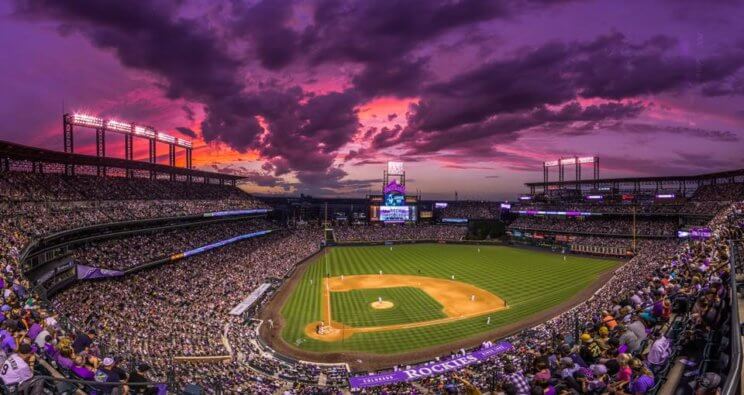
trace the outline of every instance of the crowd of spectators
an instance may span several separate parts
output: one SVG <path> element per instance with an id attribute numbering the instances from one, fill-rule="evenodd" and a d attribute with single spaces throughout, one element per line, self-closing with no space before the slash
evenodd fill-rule
<path id="1" fill-rule="evenodd" d="M 434 209 L 435 213 L 438 218 L 456 218 L 479 219 L 496 219 L 500 218 L 501 206 L 501 202 L 473 201 L 456 201 L 452 202 L 447 202 L 447 207 L 440 209 Z"/>
<path id="2" fill-rule="evenodd" d="M 697 188 L 692 199 L 693 200 L 702 202 L 706 201 L 721 202 L 733 202 L 744 201 L 744 184 L 740 183 L 728 183 L 726 184 L 704 185 Z"/>
<path id="3" fill-rule="evenodd" d="M 0 176 L 0 227 L 14 230 L 16 237 L 37 238 L 59 231 L 104 223 L 155 218 L 177 217 L 229 210 L 268 208 L 265 204 L 234 187 L 209 184 L 190 184 L 182 182 L 142 179 L 110 178 L 87 176 L 66 176 L 58 174 L 45 174 L 14 172 L 2 172 Z"/>
<path id="4" fill-rule="evenodd" d="M 5 223 L 22 231 L 32 237 L 37 237 L 64 230 L 104 223 L 155 218 L 162 218 L 192 215 L 218 211 L 259 208 L 257 201 L 253 199 L 241 200 L 186 200 L 178 201 L 144 200 L 114 201 L 50 202 L 41 203 L 35 202 L 28 202 L 8 204 L 0 201 L 0 222 Z"/>
<path id="5" fill-rule="evenodd" d="M 208 244 L 261 230 L 267 230 L 272 228 L 272 223 L 259 219 L 250 218 L 216 223 L 198 224 L 192 227 L 185 228 L 181 227 L 155 233 L 140 233 L 124 237 L 89 243 L 74 250 L 72 255 L 74 263 L 87 265 L 104 269 L 125 270 L 147 263 Z"/>
<path id="6" fill-rule="evenodd" d="M 598 218 L 586 217 L 582 218 L 547 216 L 520 216 L 507 227 L 511 229 L 532 230 L 553 231 L 571 233 L 615 235 L 622 235 L 627 236 L 633 234 L 633 226 L 635 225 L 637 236 L 654 236 L 675 237 L 679 222 L 675 219 L 638 219 L 634 222 L 631 218 Z"/>
<path id="7" fill-rule="evenodd" d="M 576 236 L 569 242 L 573 245 L 580 245 L 600 247 L 622 247 L 631 248 L 633 243 L 632 238 L 603 237 L 589 236 Z M 636 249 L 642 249 L 648 246 L 654 246 L 658 243 L 652 240 L 636 239 Z"/>
<path id="8" fill-rule="evenodd" d="M 266 205 L 233 187 L 216 185 L 203 185 L 193 186 L 179 182 L 98 178 L 85 176 L 69 177 L 56 174 L 38 174 L 15 172 L 0 172 L 0 288 L 4 289 L 0 302 L 0 335 L 3 345 L 0 351 L 0 363 L 12 359 L 17 368 L 12 368 L 14 376 L 0 375 L 4 384 L 11 386 L 23 382 L 22 391 L 40 391 L 41 381 L 31 379 L 41 367 L 35 360 L 43 357 L 66 376 L 114 383 L 150 380 L 154 379 L 147 364 L 125 364 L 121 354 L 114 357 L 101 354 L 96 329 L 79 332 L 59 324 L 66 321 L 40 301 L 20 273 L 20 257 L 22 249 L 34 239 L 57 231 L 95 224 L 146 218 L 172 217 L 233 209 L 265 208 Z M 95 292 L 89 296 L 115 305 L 115 301 Z M 96 388 L 101 393 L 109 393 L 110 388 Z M 127 366 L 132 369 L 128 373 L 122 369 Z"/>
<path id="9" fill-rule="evenodd" d="M 118 279 L 78 283 L 56 295 L 53 302 L 77 327 L 95 330 L 100 333 L 102 343 L 107 344 L 109 351 L 124 360 L 151 365 L 154 378 L 165 380 L 175 357 L 201 357 L 229 355 L 222 337 L 229 311 L 263 282 L 273 278 L 284 278 L 299 260 L 316 252 L 322 240 L 322 230 L 311 228 L 273 233 L 263 237 L 243 241 L 209 252 Z M 179 369 L 177 380 L 181 383 L 195 383 L 206 387 L 241 388 L 245 380 L 252 381 L 249 376 L 234 375 L 221 364 L 186 364 Z"/>
<path id="10" fill-rule="evenodd" d="M 14 171 L 4 172 L 0 178 L 0 200 L 7 201 L 83 201 L 92 200 L 96 201 L 115 200 L 223 200 L 246 199 L 247 195 L 236 187 L 216 184 L 192 183 L 160 179 L 154 180 L 147 178 L 101 177 L 90 175 L 78 175 L 70 176 L 62 174 L 46 174 Z"/>
<path id="11" fill-rule="evenodd" d="M 337 241 L 342 242 L 371 242 L 394 241 L 431 240 L 460 240 L 467 234 L 467 227 L 455 225 L 423 225 L 386 224 L 380 225 L 340 226 L 333 229 Z"/>

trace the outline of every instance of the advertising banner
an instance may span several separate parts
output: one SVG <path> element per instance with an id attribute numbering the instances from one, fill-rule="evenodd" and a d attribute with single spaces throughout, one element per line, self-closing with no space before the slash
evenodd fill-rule
<path id="1" fill-rule="evenodd" d="M 236 210 L 224 211 L 204 213 L 202 217 L 217 217 L 228 216 L 241 215 L 252 214 L 267 213 L 271 210 L 267 209 L 248 209 L 244 210 Z"/>
<path id="2" fill-rule="evenodd" d="M 198 248 L 177 254 L 172 255 L 170 259 L 175 260 L 199 254 L 217 248 L 243 240 L 256 237 L 261 236 L 268 234 L 272 232 L 271 230 L 264 230 L 255 232 L 234 237 L 210 244 L 202 246 Z"/>
<path id="3" fill-rule="evenodd" d="M 419 380 L 427 377 L 434 376 L 447 372 L 460 369 L 470 365 L 480 363 L 490 358 L 512 350 L 513 346 L 507 342 L 500 342 L 489 347 L 485 347 L 473 352 L 462 355 L 456 355 L 448 359 L 427 364 L 418 365 L 409 369 L 363 376 L 350 377 L 349 381 L 352 391 L 363 388 L 388 385 L 403 382 Z"/>

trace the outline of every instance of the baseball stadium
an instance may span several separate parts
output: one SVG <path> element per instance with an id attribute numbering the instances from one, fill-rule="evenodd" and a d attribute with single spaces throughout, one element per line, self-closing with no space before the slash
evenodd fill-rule
<path id="1" fill-rule="evenodd" d="M 433 355 L 451 349 L 454 343 L 465 345 L 527 325 L 530 317 L 536 322 L 588 294 L 619 264 L 619 260 L 584 257 L 577 257 L 568 262 L 561 255 L 506 246 L 439 244 L 420 243 L 409 245 L 331 247 L 320 256 L 307 262 L 288 284 L 287 296 L 274 323 L 275 331 L 285 343 L 322 359 L 326 352 L 342 352 L 346 358 L 355 353 L 368 365 L 376 360 L 399 361 L 420 359 L 427 349 L 433 349 Z M 524 262 L 530 262 L 530 275 L 525 277 Z"/>
<path id="2" fill-rule="evenodd" d="M 744 38 L 741 1 L 341 0 L 13 0 L 0 2 L 0 87 L 0 395 L 394 395 L 737 395 L 742 393 L 744 313 Z"/>

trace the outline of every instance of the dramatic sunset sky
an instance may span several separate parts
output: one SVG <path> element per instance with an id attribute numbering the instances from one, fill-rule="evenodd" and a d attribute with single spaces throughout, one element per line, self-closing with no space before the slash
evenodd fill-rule
<path id="1" fill-rule="evenodd" d="M 265 193 L 359 196 L 378 188 L 385 161 L 402 159 L 406 164 L 409 188 L 421 190 L 424 198 L 449 198 L 458 190 L 460 198 L 509 199 L 524 191 L 523 182 L 542 180 L 541 161 L 571 155 L 599 155 L 603 177 L 690 174 L 744 167 L 744 3 L 730 0 L 701 1 L 439 0 L 302 1 L 130 0 L 0 0 L 0 139 L 62 150 L 61 117 L 63 109 L 142 123 L 195 141 L 194 162 L 198 168 L 238 173 L 247 177 L 246 190 Z M 82 129 L 76 133 L 78 152 L 95 153 L 94 132 Z M 108 152 L 123 157 L 122 136 L 111 137 Z M 139 160 L 147 156 L 146 144 L 139 143 L 135 155 Z"/>

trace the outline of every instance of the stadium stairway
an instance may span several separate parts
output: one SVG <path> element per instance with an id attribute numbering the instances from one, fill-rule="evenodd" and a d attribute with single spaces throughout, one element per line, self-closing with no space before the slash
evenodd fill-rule
<path id="1" fill-rule="evenodd" d="M 335 243 L 337 242 L 334 230 L 329 228 L 326 228 L 324 234 L 326 243 Z"/>
<path id="2" fill-rule="evenodd" d="M 229 332 L 230 324 L 228 323 L 226 324 L 225 324 L 221 338 L 221 343 L 222 341 L 223 345 L 228 352 L 228 353 L 232 360 L 233 356 L 234 358 L 233 351 L 233 350 L 230 344 L 227 336 Z"/>

